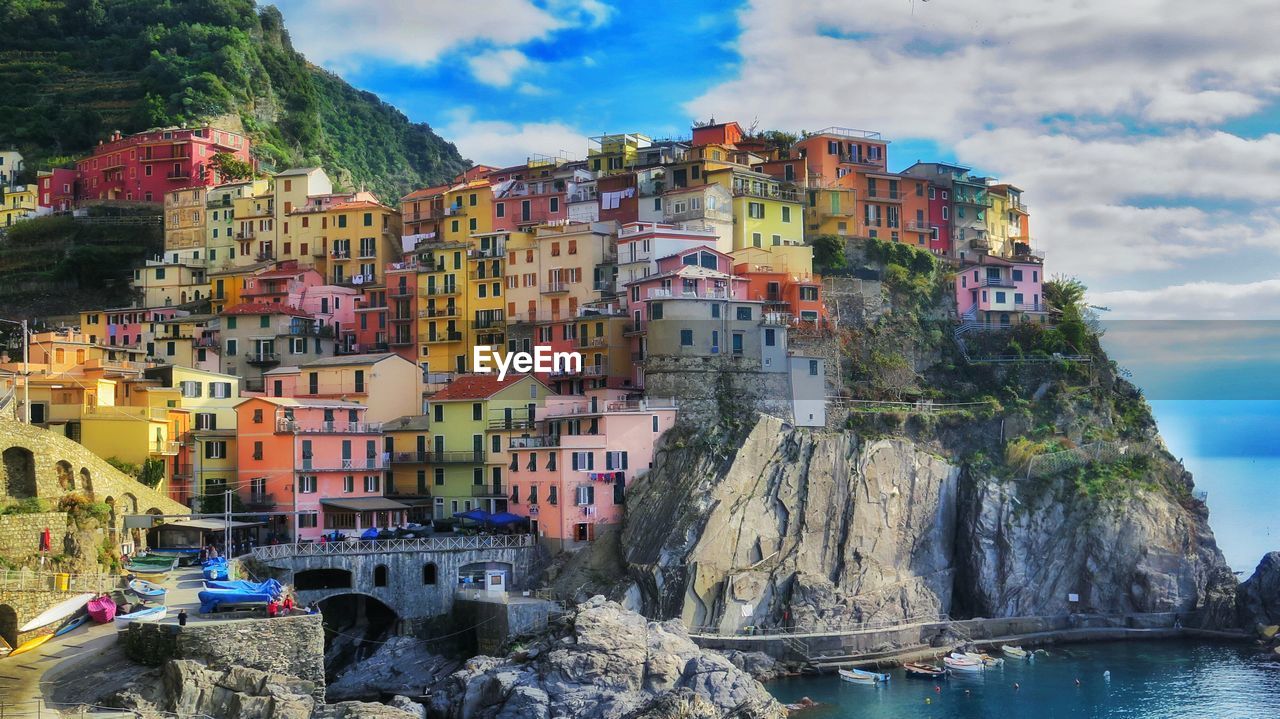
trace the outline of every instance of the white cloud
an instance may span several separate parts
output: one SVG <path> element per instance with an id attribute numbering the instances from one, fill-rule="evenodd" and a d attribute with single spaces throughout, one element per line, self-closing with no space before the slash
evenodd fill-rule
<path id="1" fill-rule="evenodd" d="M 335 69 L 350 68 L 365 59 L 400 64 L 424 66 L 435 62 L 446 52 L 478 43 L 496 47 L 509 47 L 545 37 L 559 29 L 575 26 L 596 27 L 608 19 L 612 9 L 596 0 L 559 0 L 546 9 L 531 0 L 486 0 L 456 7 L 416 0 L 381 0 L 372 4 L 364 0 L 277 0 L 294 43 L 311 61 Z"/>
<path id="2" fill-rule="evenodd" d="M 1250 319 L 1280 319 L 1280 278 L 1249 283 L 1193 282 L 1149 290 L 1121 290 L 1089 294 L 1089 301 L 1111 308 L 1107 318 L 1120 320 L 1135 319 L 1177 320 L 1222 319 L 1238 318 L 1240 306 L 1248 306 Z M 1201 342 L 1211 342 L 1213 337 L 1200 337 Z"/>
<path id="3" fill-rule="evenodd" d="M 1212 129 L 1214 123 L 1253 114 L 1280 95 L 1280 65 L 1274 57 L 1274 4 L 1268 0 L 1205 3 L 1200 0 L 1024 0 L 1014 3 L 812 1 L 802 12 L 788 3 L 754 0 L 738 14 L 740 66 L 722 83 L 684 105 L 691 117 L 758 118 L 762 126 L 802 130 L 841 125 L 881 130 L 890 138 L 925 138 L 954 149 L 958 161 L 990 171 L 1026 190 L 1036 242 L 1049 252 L 1049 271 L 1080 274 L 1097 288 L 1122 288 L 1143 272 L 1199 274 L 1205 258 L 1237 259 L 1247 268 L 1274 261 L 1280 246 L 1280 184 L 1274 180 L 1280 163 L 1280 134 L 1250 140 Z M 1229 297 L 1230 281 L 1200 283 L 1193 293 Z M 1252 304 L 1231 303 L 1223 311 L 1251 317 Z M 1132 304 L 1155 313 L 1158 304 Z"/>
<path id="4" fill-rule="evenodd" d="M 471 108 L 465 108 L 456 112 L 448 123 L 437 128 L 440 133 L 455 143 L 462 155 L 479 164 L 506 166 L 523 163 L 532 154 L 555 155 L 564 154 L 570 157 L 580 157 L 587 144 L 586 134 L 563 123 L 516 123 L 494 120 L 474 120 Z"/>
<path id="5" fill-rule="evenodd" d="M 530 61 L 528 57 L 518 50 L 508 48 L 481 53 L 473 56 L 468 61 L 468 65 L 474 77 L 481 82 L 496 87 L 506 87 L 511 84 L 516 74 L 530 65 Z"/>

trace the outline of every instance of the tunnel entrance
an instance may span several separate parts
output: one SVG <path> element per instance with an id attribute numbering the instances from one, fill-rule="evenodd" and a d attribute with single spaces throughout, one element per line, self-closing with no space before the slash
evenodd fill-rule
<path id="1" fill-rule="evenodd" d="M 337 569 L 316 569 L 296 572 L 294 576 L 294 585 L 296 590 L 300 591 L 311 590 L 348 589 L 352 588 L 352 574 L 349 570 Z"/>
<path id="2" fill-rule="evenodd" d="M 333 596 L 319 602 L 325 633 L 325 662 L 326 680 L 331 682 L 350 665 L 374 654 L 393 633 L 399 617 L 392 608 L 372 596 L 352 593 Z"/>

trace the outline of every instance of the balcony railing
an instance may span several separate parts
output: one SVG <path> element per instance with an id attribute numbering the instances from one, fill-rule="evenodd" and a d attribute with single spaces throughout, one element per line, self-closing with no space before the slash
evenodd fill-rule
<path id="1" fill-rule="evenodd" d="M 508 445 L 509 449 L 531 449 L 557 447 L 561 444 L 559 436 L 535 436 L 533 437 L 513 437 L 509 439 Z"/>
<path id="2" fill-rule="evenodd" d="M 451 306 L 443 308 L 428 308 L 419 310 L 418 317 L 422 319 L 441 318 L 455 318 L 460 316 L 460 310 L 456 307 Z"/>
<path id="3" fill-rule="evenodd" d="M 931 234 L 933 229 L 932 225 L 913 222 L 908 222 L 904 229 L 909 232 L 916 232 L 920 233 Z"/>
<path id="4" fill-rule="evenodd" d="M 159 442 L 153 442 L 151 453 L 165 455 L 177 455 L 180 449 L 182 443 L 175 441 L 163 441 Z"/>
<path id="5" fill-rule="evenodd" d="M 336 459 L 328 458 L 318 460 L 304 457 L 301 461 L 301 466 L 296 469 L 297 472 L 302 473 L 332 471 L 379 471 L 389 469 L 389 464 L 384 456 L 359 459 L 349 458 Z"/>
<path id="6" fill-rule="evenodd" d="M 355 433 L 364 434 L 377 433 L 381 431 L 381 423 L 351 422 L 341 421 L 299 422 L 295 420 L 279 419 L 276 422 L 276 431 L 283 433 L 316 434 L 335 433 L 333 434 Z"/>
<path id="7" fill-rule="evenodd" d="M 423 292 L 424 295 L 431 296 L 439 296 L 458 295 L 460 292 L 459 286 L 455 284 L 447 284 L 443 285 L 429 285 Z"/>
<path id="8" fill-rule="evenodd" d="M 792 190 L 787 190 L 768 187 L 755 187 L 747 185 L 738 185 L 733 188 L 732 192 L 734 196 L 741 196 L 752 197 L 799 203 L 803 200 L 800 193 Z"/>
<path id="9" fill-rule="evenodd" d="M 986 287 L 1015 288 L 1016 284 L 1011 279 L 985 277 L 980 279 L 979 286 Z"/>
<path id="10" fill-rule="evenodd" d="M 460 342 L 463 338 L 462 333 L 454 331 L 455 332 L 446 332 L 429 334 L 424 340 L 427 343 L 443 343 Z"/>
<path id="11" fill-rule="evenodd" d="M 544 283 L 540 287 L 540 294 L 554 294 L 565 293 L 569 291 L 568 283 L 559 281 L 555 282 Z"/>
<path id="12" fill-rule="evenodd" d="M 466 464 L 485 463 L 487 454 L 483 451 L 444 451 L 440 452 L 432 451 L 411 451 L 407 452 L 390 452 L 390 464 Z"/>
<path id="13" fill-rule="evenodd" d="M 244 502 L 248 508 L 255 509 L 274 507 L 275 503 L 275 498 L 273 494 L 269 493 L 264 493 L 252 492 L 244 498 Z"/>
<path id="14" fill-rule="evenodd" d="M 388 289 L 388 297 L 399 298 L 410 297 L 415 293 L 416 287 L 395 285 Z"/>
<path id="15" fill-rule="evenodd" d="M 506 497 L 509 493 L 509 489 L 504 483 L 495 483 L 483 485 L 471 485 L 471 497 Z"/>
<path id="16" fill-rule="evenodd" d="M 643 334 L 647 329 L 647 322 L 643 320 L 639 321 L 634 321 L 626 323 L 623 328 L 624 336 L 628 335 Z"/>
<path id="17" fill-rule="evenodd" d="M 719 299 L 730 299 L 728 288 L 714 288 L 698 290 L 691 290 L 668 288 L 650 288 L 646 295 L 648 299 L 667 299 L 688 298 Z"/>
<path id="18" fill-rule="evenodd" d="M 904 199 L 905 193 L 901 191 L 885 190 L 877 190 L 873 191 L 869 191 L 864 198 L 869 201 L 886 201 L 897 202 Z"/>
<path id="19" fill-rule="evenodd" d="M 252 365 L 277 364 L 280 362 L 279 354 L 272 352 L 260 352 L 256 353 L 245 353 L 245 361 Z"/>

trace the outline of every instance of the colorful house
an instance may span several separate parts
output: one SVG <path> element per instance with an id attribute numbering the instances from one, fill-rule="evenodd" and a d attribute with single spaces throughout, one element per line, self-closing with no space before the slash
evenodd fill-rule
<path id="1" fill-rule="evenodd" d="M 235 433 L 237 418 L 235 407 L 241 401 L 239 377 L 173 365 L 145 369 L 144 376 L 164 387 L 176 389 L 180 393 L 179 406 L 190 414 L 190 427 L 188 432 L 178 437 L 181 450 L 174 464 L 171 479 L 175 491 L 170 494 L 180 501 L 193 497 L 217 494 L 236 479 Z"/>
<path id="2" fill-rule="evenodd" d="M 40 209 L 55 212 L 67 212 L 71 210 L 75 202 L 75 193 L 76 175 L 75 171 L 67 168 L 55 168 L 48 171 L 38 171 L 37 176 L 37 183 L 39 194 L 37 205 Z"/>
<path id="3" fill-rule="evenodd" d="M 1044 303 L 1042 290 L 1043 266 L 1039 259 L 1008 260 L 990 255 L 982 255 L 977 262 L 964 265 L 956 274 L 955 283 L 957 310 L 962 322 L 979 328 L 992 329 L 1007 328 L 1015 324 L 1030 322 L 1044 323 L 1048 309 Z"/>
<path id="4" fill-rule="evenodd" d="M 304 399 L 338 399 L 361 404 L 367 408 L 366 419 L 371 422 L 382 422 L 401 416 L 421 414 L 423 405 L 422 373 L 415 364 L 393 353 L 346 355 L 315 360 L 296 367 L 282 367 L 267 372 L 265 391 L 268 396 Z"/>
<path id="5" fill-rule="evenodd" d="M 249 139 L 241 134 L 206 126 L 199 128 L 167 128 L 143 132 L 126 137 L 116 132 L 105 142 L 100 142 L 87 158 L 77 162 L 79 200 L 95 200 L 149 202 L 161 202 L 165 194 L 173 189 L 195 185 L 215 185 L 224 182 L 210 163 L 217 153 L 228 153 L 246 162 L 252 162 Z"/>
<path id="6" fill-rule="evenodd" d="M 388 463 L 381 447 L 380 425 L 367 423 L 364 405 L 336 400 L 254 397 L 237 404 L 237 487 L 241 500 L 252 507 L 297 514 L 272 517 L 267 532 L 283 540 L 312 541 L 328 530 L 357 536 L 364 528 L 397 526 L 405 521 L 407 506 L 383 497 L 383 475 Z"/>
<path id="7" fill-rule="evenodd" d="M 16 222 L 36 216 L 39 210 L 35 185 L 15 185 L 6 187 L 0 185 L 0 227 L 10 227 Z"/>
<path id="8" fill-rule="evenodd" d="M 264 373 L 279 366 L 298 366 L 323 357 L 333 356 L 335 352 L 335 334 L 333 326 L 320 324 L 313 315 L 300 309 L 271 304 L 244 303 L 227 308 L 220 315 L 221 320 L 220 337 L 223 345 L 221 372 L 242 376 L 245 390 L 259 392 L 264 391 Z"/>

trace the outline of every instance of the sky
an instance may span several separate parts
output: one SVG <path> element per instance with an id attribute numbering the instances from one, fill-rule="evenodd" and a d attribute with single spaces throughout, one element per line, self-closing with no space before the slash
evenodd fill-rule
<path id="1" fill-rule="evenodd" d="M 277 0 L 296 47 L 310 59 L 428 123 L 475 163 L 515 164 L 532 154 L 583 157 L 587 136 L 636 131 L 655 137 L 687 136 L 692 121 L 711 119 L 792 131 L 838 126 L 877 130 L 890 140 L 889 165 L 898 170 L 918 160 L 954 161 L 1020 186 L 1031 211 L 1033 244 L 1049 254 L 1045 273 L 1079 276 L 1109 325 L 1106 342 L 1152 399 L 1184 430 L 1175 453 L 1208 461 L 1280 454 L 1280 442 L 1253 424 L 1228 433 L 1208 431 L 1233 400 L 1279 400 L 1280 297 L 1280 27 L 1273 0 L 1025 0 L 996 2 L 968 0 L 757 0 L 733 2 L 658 0 L 488 0 L 468 4 L 423 0 Z M 1252 481 L 1274 502 L 1280 495 L 1265 471 Z M 1197 420 L 1214 442 L 1192 442 Z M 1257 555 L 1268 540 L 1258 539 L 1247 548 Z"/>

